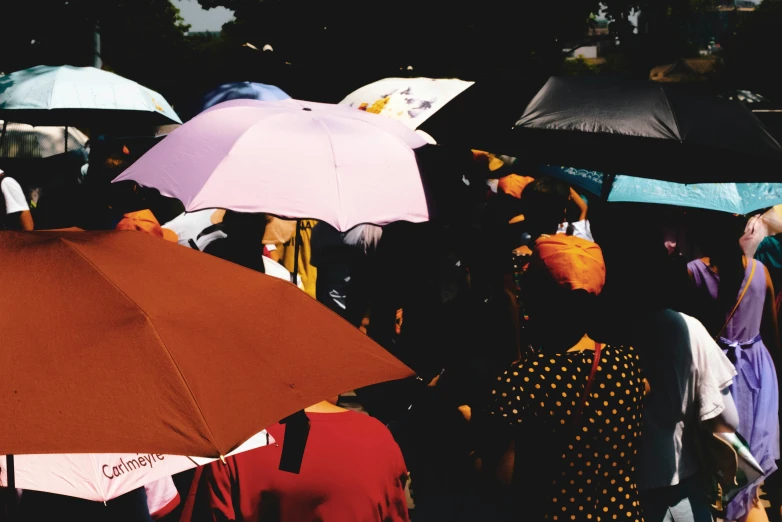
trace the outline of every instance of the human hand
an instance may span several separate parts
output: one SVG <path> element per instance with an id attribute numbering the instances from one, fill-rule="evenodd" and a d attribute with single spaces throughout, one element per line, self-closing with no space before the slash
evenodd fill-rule
<path id="1" fill-rule="evenodd" d="M 745 256 L 749 259 L 753 258 L 760 243 L 767 235 L 768 230 L 763 218 L 763 216 L 757 215 L 749 219 L 745 228 L 744 234 L 739 241 L 740 245 Z"/>
<path id="2" fill-rule="evenodd" d="M 579 220 L 583 220 L 586 219 L 588 208 L 586 201 L 570 186 L 570 199 L 578 208 L 580 212 Z"/>

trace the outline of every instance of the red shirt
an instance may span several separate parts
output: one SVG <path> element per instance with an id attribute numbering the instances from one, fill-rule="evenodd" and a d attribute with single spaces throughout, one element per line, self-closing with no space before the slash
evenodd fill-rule
<path id="1" fill-rule="evenodd" d="M 227 458 L 227 465 L 217 461 L 205 467 L 198 491 L 199 504 L 207 501 L 212 520 L 240 520 L 250 522 L 375 522 L 409 521 L 404 486 L 407 472 L 400 449 L 385 426 L 374 418 L 351 411 L 341 413 L 307 413 L 310 423 L 310 430 L 299 475 L 278 470 L 286 426 L 276 424 L 267 430 L 278 443 Z"/>

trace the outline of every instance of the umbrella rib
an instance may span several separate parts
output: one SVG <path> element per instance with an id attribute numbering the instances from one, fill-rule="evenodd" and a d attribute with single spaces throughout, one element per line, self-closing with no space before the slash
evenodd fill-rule
<path id="1" fill-rule="evenodd" d="M 680 125 L 678 119 L 677 115 L 673 108 L 669 99 L 667 93 L 664 88 L 660 87 L 661 92 L 662 90 L 663 97 L 670 111 L 673 118 L 676 129 L 677 138 L 680 143 L 683 143 L 683 138 Z"/>
<path id="2" fill-rule="evenodd" d="M 409 145 L 401 138 L 396 134 L 381 126 L 372 121 L 359 117 L 347 114 L 345 115 L 339 115 L 342 117 L 371 125 L 376 128 L 388 134 L 392 135 L 395 139 L 403 144 L 408 148 L 412 150 L 416 150 L 426 145 L 426 141 L 421 145 L 417 147 L 413 147 Z M 403 123 L 396 122 L 403 127 L 405 127 Z"/>
<path id="3" fill-rule="evenodd" d="M 94 459 L 95 454 L 88 454 L 89 460 L 94 464 L 90 467 L 93 472 L 96 486 L 101 496 L 104 503 L 108 501 L 108 489 L 101 488 L 101 481 L 97 470 L 98 464 L 95 458 Z"/>
<path id="4" fill-rule="evenodd" d="M 323 128 L 327 137 L 332 154 L 334 166 L 335 180 L 335 184 L 337 189 L 338 207 L 340 209 L 340 213 L 341 215 L 342 204 L 340 181 L 338 173 L 338 164 L 333 142 L 331 138 L 329 129 L 323 120 L 318 118 L 314 118 Z M 339 222 L 340 227 L 343 225 Z M 344 217 L 340 215 L 339 218 Z"/>
<path id="5" fill-rule="evenodd" d="M 125 292 L 117 285 L 93 262 L 88 258 L 73 244 L 65 238 L 60 238 L 60 241 L 75 252 L 91 266 L 99 274 L 142 313 L 146 321 L 152 329 L 155 336 L 163 347 L 175 368 L 191 399 L 195 408 L 200 416 L 202 421 L 208 432 L 212 443 L 217 450 L 222 453 L 218 445 L 215 437 L 196 399 L 190 386 L 182 373 L 181 369 L 168 348 L 151 319 L 145 310 Z"/>
<path id="6" fill-rule="evenodd" d="M 52 86 L 47 103 L 47 108 L 46 106 L 47 111 L 52 109 L 52 101 L 56 84 L 57 84 L 57 79 L 63 69 L 59 68 L 55 73 L 54 75 L 54 79 L 52 82 Z"/>

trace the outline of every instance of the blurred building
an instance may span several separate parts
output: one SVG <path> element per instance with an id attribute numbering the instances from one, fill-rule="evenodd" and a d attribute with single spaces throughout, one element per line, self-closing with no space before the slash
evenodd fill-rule
<path id="1" fill-rule="evenodd" d="M 649 79 L 656 82 L 665 83 L 694 83 L 716 81 L 720 79 L 724 70 L 724 64 L 720 57 L 703 57 L 701 58 L 680 58 L 673 63 L 655 67 L 650 71 Z"/>

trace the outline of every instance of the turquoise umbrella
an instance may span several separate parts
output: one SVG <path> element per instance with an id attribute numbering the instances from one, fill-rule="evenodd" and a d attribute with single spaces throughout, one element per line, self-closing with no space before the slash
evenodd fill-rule
<path id="1" fill-rule="evenodd" d="M 718 183 L 686 184 L 622 175 L 616 175 L 607 198 L 608 202 L 625 202 L 663 204 L 714 210 L 737 214 L 745 214 L 782 203 L 782 183 Z M 545 166 L 540 169 L 541 174 L 548 174 L 594 194 L 601 195 L 603 191 L 604 174 L 590 170 L 559 166 Z"/>
<path id="2" fill-rule="evenodd" d="M 0 77 L 0 119 L 27 124 L 59 126 L 108 122 L 123 122 L 162 125 L 182 122 L 179 117 L 163 96 L 133 81 L 109 72 L 90 67 L 53 66 L 37 66 Z"/>

